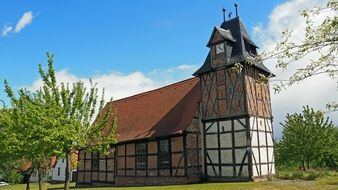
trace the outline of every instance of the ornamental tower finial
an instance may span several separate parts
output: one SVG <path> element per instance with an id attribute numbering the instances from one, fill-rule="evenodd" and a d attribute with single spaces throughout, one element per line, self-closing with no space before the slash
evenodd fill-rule
<path id="1" fill-rule="evenodd" d="M 234 3 L 235 8 L 236 12 L 236 17 L 238 17 L 238 4 L 236 3 Z"/>
<path id="2" fill-rule="evenodd" d="M 225 22 L 226 16 L 225 17 L 226 10 L 223 6 L 222 13 L 223 11 L 223 22 Z"/>

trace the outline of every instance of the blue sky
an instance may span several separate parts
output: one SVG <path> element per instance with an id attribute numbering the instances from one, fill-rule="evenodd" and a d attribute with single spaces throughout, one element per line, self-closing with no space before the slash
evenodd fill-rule
<path id="1" fill-rule="evenodd" d="M 199 0 L 184 1 L 180 0 L 172 1 L 131 1 L 125 0 L 121 1 L 2 1 L 0 9 L 0 27 L 10 24 L 14 25 L 26 11 L 33 12 L 33 21 L 18 33 L 9 34 L 0 38 L 0 80 L 6 78 L 15 86 L 27 85 L 38 77 L 37 68 L 37 63 L 45 63 L 45 52 L 49 51 L 56 55 L 56 70 L 67 68 L 73 73 L 80 76 L 90 77 L 95 73 L 105 73 L 112 70 L 126 73 L 137 71 L 147 72 L 157 69 L 163 69 L 184 64 L 202 64 L 208 50 L 205 46 L 214 25 L 220 25 L 222 18 L 221 9 L 223 5 L 230 11 L 234 12 L 233 3 L 236 1 L 211 1 Z M 281 1 L 263 1 L 258 7 L 255 1 L 239 1 L 239 14 L 249 30 L 259 22 L 267 22 L 267 18 L 273 7 Z"/>
<path id="2" fill-rule="evenodd" d="M 55 65 L 60 81 L 73 82 L 79 80 L 88 81 L 88 78 L 93 78 L 103 87 L 107 89 L 107 95 L 116 99 L 159 87 L 170 83 L 189 78 L 194 71 L 202 65 L 208 52 L 206 45 L 214 26 L 220 25 L 222 21 L 222 10 L 223 5 L 234 16 L 234 2 L 239 3 L 239 14 L 254 42 L 260 45 L 261 50 L 269 49 L 275 42 L 281 32 L 288 27 L 293 27 L 302 34 L 304 24 L 299 18 L 299 10 L 326 2 L 322 0 L 264 0 L 260 1 L 238 0 L 176 0 L 164 1 L 146 0 L 142 1 L 120 0 L 105 0 L 95 1 L 91 0 L 43 1 L 1 0 L 0 12 L 0 81 L 7 79 L 14 88 L 26 87 L 31 90 L 39 87 L 38 63 L 46 64 L 46 51 L 55 54 Z M 329 79 L 321 78 L 288 89 L 279 95 L 272 95 L 272 105 L 275 118 L 274 122 L 276 134 L 280 136 L 281 128 L 279 123 L 283 121 L 286 113 L 300 112 L 303 105 L 309 105 L 322 110 L 327 102 L 336 99 L 336 84 L 326 83 Z M 275 69 L 275 62 L 264 63 L 279 76 L 286 76 L 291 73 L 284 73 Z M 0 98 L 8 102 L 2 85 L 0 85 Z M 315 84 L 319 85 L 317 91 L 312 91 Z"/>

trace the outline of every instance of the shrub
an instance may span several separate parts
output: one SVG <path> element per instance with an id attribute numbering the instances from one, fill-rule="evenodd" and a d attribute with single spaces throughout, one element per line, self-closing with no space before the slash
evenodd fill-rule
<path id="1" fill-rule="evenodd" d="M 22 182 L 22 175 L 15 171 L 11 171 L 7 173 L 5 174 L 7 175 L 3 176 L 5 181 L 11 184 L 16 184 Z"/>

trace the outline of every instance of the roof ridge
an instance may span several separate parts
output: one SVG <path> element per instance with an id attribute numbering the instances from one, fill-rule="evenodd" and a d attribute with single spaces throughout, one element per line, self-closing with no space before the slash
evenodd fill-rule
<path id="1" fill-rule="evenodd" d="M 198 77 L 193 77 L 186 79 L 178 82 L 161 87 L 160 87 L 156 89 L 151 90 L 139 93 L 134 95 L 119 99 L 112 101 L 109 102 L 112 103 L 116 103 L 122 101 L 124 101 L 130 99 L 135 98 L 149 94 L 153 93 L 154 92 L 166 89 L 176 87 L 174 86 L 178 86 L 182 84 L 187 83 L 194 80 L 198 79 Z"/>
<path id="2" fill-rule="evenodd" d="M 232 18 L 228 20 L 223 21 L 221 25 L 224 23 L 228 23 L 233 22 L 237 20 L 240 20 L 241 21 L 240 17 L 237 16 L 237 17 Z"/>

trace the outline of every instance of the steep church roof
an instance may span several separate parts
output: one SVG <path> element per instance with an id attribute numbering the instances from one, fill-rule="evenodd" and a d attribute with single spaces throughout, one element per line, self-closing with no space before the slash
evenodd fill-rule
<path id="1" fill-rule="evenodd" d="M 119 142 L 166 136 L 178 134 L 182 134 L 184 131 L 190 124 L 198 108 L 201 97 L 199 78 L 196 77 L 173 84 L 157 89 L 126 98 L 114 101 L 110 103 L 117 112 L 117 138 Z"/>
<path id="2" fill-rule="evenodd" d="M 230 41 L 236 41 L 233 44 L 233 51 L 227 66 L 230 66 L 236 63 L 239 63 L 247 61 L 252 61 L 255 56 L 249 53 L 246 46 L 253 46 L 256 50 L 257 45 L 251 40 L 244 26 L 239 17 L 234 18 L 226 21 L 221 24 L 219 31 L 220 31 L 229 37 L 234 38 Z M 211 64 L 211 57 L 209 52 L 202 67 L 197 70 L 193 75 L 195 76 L 212 71 L 213 71 Z M 275 76 L 262 62 L 254 63 L 254 66 L 271 76 Z M 207 45 L 208 47 L 210 44 L 210 39 Z M 214 34 L 215 28 L 213 32 Z M 213 33 L 211 37 L 212 39 Z M 214 27 L 217 28 L 219 27 Z"/>

